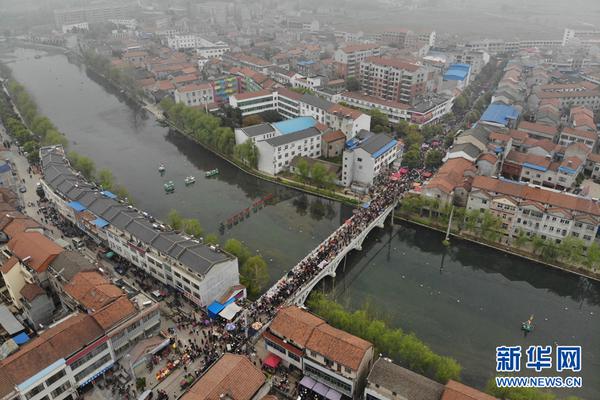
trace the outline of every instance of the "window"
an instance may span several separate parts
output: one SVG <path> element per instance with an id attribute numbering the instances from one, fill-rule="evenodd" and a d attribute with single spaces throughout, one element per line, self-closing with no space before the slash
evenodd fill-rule
<path id="1" fill-rule="evenodd" d="M 57 397 L 65 391 L 71 387 L 71 385 L 69 381 L 67 381 L 61 385 L 51 392 L 51 394 L 53 398 Z"/>
<path id="2" fill-rule="evenodd" d="M 42 383 L 30 390 L 25 396 L 28 399 L 30 399 L 36 395 L 40 393 L 45 389 L 43 383 Z"/>
<path id="3" fill-rule="evenodd" d="M 64 369 L 49 377 L 46 381 L 46 385 L 49 386 L 50 386 L 61 378 L 65 376 L 66 374 L 64 370 Z"/>

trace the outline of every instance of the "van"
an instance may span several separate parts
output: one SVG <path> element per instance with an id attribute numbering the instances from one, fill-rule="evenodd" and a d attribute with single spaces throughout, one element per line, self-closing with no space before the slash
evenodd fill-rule
<path id="1" fill-rule="evenodd" d="M 75 249 L 80 249 L 86 246 L 85 245 L 83 238 L 74 237 L 76 238 L 72 238 L 72 242 Z"/>

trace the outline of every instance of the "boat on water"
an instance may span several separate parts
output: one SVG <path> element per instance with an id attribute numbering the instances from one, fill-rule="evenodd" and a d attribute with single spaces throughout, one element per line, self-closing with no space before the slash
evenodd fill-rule
<path id="1" fill-rule="evenodd" d="M 166 193 L 171 193 L 175 191 L 175 184 L 171 181 L 169 181 L 164 184 L 164 189 Z"/>
<path id="2" fill-rule="evenodd" d="M 159 173 L 162 175 L 165 173 L 166 169 L 165 165 L 164 164 L 160 164 L 158 168 Z"/>
<path id="3" fill-rule="evenodd" d="M 194 183 L 196 181 L 194 176 L 187 176 L 184 181 L 185 183 L 185 185 L 190 185 Z"/>
<path id="4" fill-rule="evenodd" d="M 219 174 L 219 169 L 214 169 L 205 172 L 205 177 L 211 177 Z"/>
<path id="5" fill-rule="evenodd" d="M 525 332 L 528 333 L 532 331 L 534 329 L 533 320 L 534 316 L 532 314 L 529 319 L 527 321 L 523 322 L 522 321 L 522 325 L 521 329 Z"/>

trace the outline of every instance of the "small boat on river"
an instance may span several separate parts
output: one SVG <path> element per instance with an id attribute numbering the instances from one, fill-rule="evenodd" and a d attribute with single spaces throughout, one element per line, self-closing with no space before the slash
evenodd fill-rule
<path id="1" fill-rule="evenodd" d="M 521 328 L 524 332 L 528 333 L 532 331 L 534 329 L 533 320 L 534 316 L 532 314 L 529 319 L 526 321 L 522 323 L 522 327 Z"/>
<path id="2" fill-rule="evenodd" d="M 175 191 L 175 184 L 171 181 L 169 181 L 164 184 L 164 189 L 166 193 L 171 193 Z"/>
<path id="3" fill-rule="evenodd" d="M 214 169 L 205 172 L 205 177 L 211 177 L 219 174 L 219 169 Z"/>
<path id="4" fill-rule="evenodd" d="M 163 176 L 166 170 L 166 168 L 164 164 L 160 164 L 158 168 L 158 170 L 162 177 L 162 174 Z"/>
<path id="5" fill-rule="evenodd" d="M 187 176 L 184 181 L 186 186 L 193 184 L 196 181 L 194 176 Z"/>

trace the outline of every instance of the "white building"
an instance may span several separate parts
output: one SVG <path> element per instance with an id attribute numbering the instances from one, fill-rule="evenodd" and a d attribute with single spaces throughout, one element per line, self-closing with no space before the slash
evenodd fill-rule
<path id="1" fill-rule="evenodd" d="M 334 130 L 341 130 L 350 139 L 362 130 L 370 129 L 371 117 L 367 114 L 329 101 L 316 96 L 307 94 L 303 95 L 280 87 L 275 92 L 264 91 L 234 95 L 229 97 L 230 106 L 241 109 L 243 116 L 255 114 L 270 110 L 277 111 L 286 118 L 294 118 L 300 116 L 308 116 Z"/>
<path id="2" fill-rule="evenodd" d="M 214 102 L 213 91 L 212 86 L 208 83 L 203 83 L 199 84 L 192 84 L 177 88 L 174 92 L 174 98 L 176 103 L 182 103 L 188 106 L 195 106 L 207 104 Z"/>
<path id="3" fill-rule="evenodd" d="M 271 124 L 266 123 L 238 129 L 235 130 L 236 143 L 240 144 L 250 140 L 256 144 L 259 153 L 258 170 L 273 175 L 288 169 L 292 160 L 297 156 L 316 158 L 321 157 L 321 132 L 316 127 L 317 121 L 309 117 L 301 117 Z"/>
<path id="4" fill-rule="evenodd" d="M 397 140 L 385 134 L 377 134 L 367 131 L 361 131 L 358 136 L 350 141 L 343 153 L 342 178 L 342 184 L 347 187 L 354 185 L 361 187 L 367 187 L 373 184 L 375 177 L 387 170 L 390 165 L 399 157 L 400 153 L 399 145 Z"/>
<path id="5" fill-rule="evenodd" d="M 187 35 L 171 35 L 167 37 L 167 46 L 175 50 L 188 49 L 196 49 L 198 55 L 207 58 L 221 58 L 223 54 L 230 50 L 229 46 L 223 42 L 212 43 L 198 35 L 192 34 Z"/>
<path id="6" fill-rule="evenodd" d="M 196 52 L 199 56 L 203 58 L 214 59 L 221 59 L 225 53 L 230 51 L 230 46 L 223 42 L 218 42 L 213 44 L 207 41 L 205 41 L 204 45 L 196 47 Z"/>
<path id="7" fill-rule="evenodd" d="M 69 166 L 61 146 L 52 146 L 40 149 L 44 178 L 41 183 L 47 197 L 64 217 L 77 223 L 79 214 L 86 211 L 97 217 L 95 222 L 105 239 L 103 244 L 119 255 L 161 282 L 178 290 L 185 297 L 199 306 L 205 306 L 221 296 L 234 286 L 239 285 L 238 260 L 215 246 L 204 245 L 198 240 L 183 236 L 167 229 L 149 217 L 147 213 L 142 213 L 132 207 L 121 204 L 115 195 L 106 191 L 99 192 L 77 176 Z"/>

